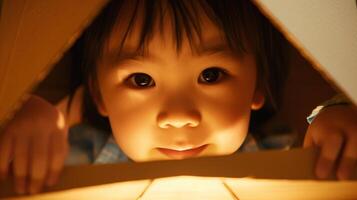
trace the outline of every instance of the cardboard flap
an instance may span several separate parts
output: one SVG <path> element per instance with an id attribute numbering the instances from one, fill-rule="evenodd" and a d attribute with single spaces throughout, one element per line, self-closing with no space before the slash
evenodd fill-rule
<path id="1" fill-rule="evenodd" d="M 30 92 L 34 85 L 44 77 L 56 61 L 60 59 L 63 53 L 74 41 L 84 28 L 104 5 L 107 0 L 89 0 L 84 3 L 81 1 L 63 0 L 59 1 L 39 1 L 17 0 L 3 0 L 0 27 L 0 125 L 9 117 L 10 113 L 18 107 L 21 99 L 25 97 L 26 92 Z"/>
<path id="2" fill-rule="evenodd" d="M 357 2 L 354 0 L 345 0 L 341 1 L 331 0 L 300 0 L 296 1 L 292 0 L 254 0 L 255 3 L 261 10 L 284 34 L 293 45 L 298 48 L 305 58 L 309 60 L 324 77 L 332 81 L 356 103 L 357 101 L 357 86 L 356 82 L 357 68 L 357 58 L 356 54 L 357 50 Z"/>
<path id="3" fill-rule="evenodd" d="M 84 199 L 137 199 L 141 195 L 146 199 L 160 199 L 163 194 L 168 199 L 226 199 L 238 199 L 229 197 L 227 188 L 240 199 L 300 199 L 299 193 L 304 193 L 304 199 L 324 199 L 328 198 L 335 199 L 343 197 L 347 199 L 357 199 L 357 190 L 343 191 L 357 186 L 357 181 L 320 181 L 314 180 L 314 169 L 317 153 L 316 149 L 296 149 L 287 151 L 278 150 L 261 152 L 245 153 L 227 156 L 213 157 L 204 157 L 184 160 L 154 161 L 149 162 L 78 166 L 66 167 L 57 185 L 47 189 L 45 193 L 33 196 L 24 196 L 18 199 L 65 199 L 69 198 Z M 0 183 L 0 199 L 6 197 L 16 197 L 13 191 L 12 181 Z M 356 170 L 353 177 L 357 177 Z M 177 198 L 179 194 L 184 196 Z"/>
<path id="4" fill-rule="evenodd" d="M 313 167 L 315 162 L 316 150 L 312 149 L 296 149 L 288 151 L 267 151 L 251 153 L 243 153 L 236 155 L 213 157 L 205 157 L 181 160 L 159 161 L 155 161 L 139 163 L 129 163 L 96 165 L 70 166 L 65 168 L 57 185 L 47 191 L 58 191 L 84 187 L 136 180 L 142 180 L 185 175 L 186 176 L 225 177 L 249 177 L 269 179 L 314 179 Z M 13 194 L 11 179 L 7 182 L 0 183 L 0 197 L 8 196 Z M 76 177 L 75 182 L 72 177 Z"/>
<path id="5" fill-rule="evenodd" d="M 108 0 L 92 0 L 80 1 L 66 0 L 56 1 L 34 0 L 3 0 L 0 22 L 0 126 L 20 104 L 26 93 L 47 74 L 50 68 L 61 56 L 104 5 Z M 94 193 L 88 193 L 81 189 L 95 188 L 112 184 L 120 183 L 119 190 L 131 195 L 127 188 L 135 188 L 136 192 L 133 198 L 139 198 L 142 191 L 147 189 L 148 180 L 182 175 L 208 177 L 228 177 L 226 184 L 232 187 L 231 195 L 236 192 L 242 196 L 240 181 L 237 177 L 252 177 L 264 179 L 296 179 L 291 182 L 294 186 L 285 191 L 276 193 L 299 198 L 298 194 L 288 193 L 294 191 L 309 191 L 305 182 L 301 183 L 302 190 L 296 190 L 298 183 L 297 179 L 312 179 L 316 152 L 311 149 L 306 150 L 276 151 L 254 153 L 235 156 L 201 158 L 178 161 L 162 161 L 142 163 L 129 163 L 114 165 L 80 166 L 66 168 L 58 185 L 48 189 L 46 196 L 38 195 L 33 198 L 51 199 L 55 197 L 62 199 L 80 196 L 89 199 L 90 194 L 100 194 L 96 189 Z M 328 79 L 332 80 L 356 102 L 357 98 L 357 85 L 354 77 L 357 73 L 356 65 L 357 61 L 357 28 L 355 24 L 357 20 L 356 4 L 355 0 L 336 1 L 332 0 L 289 0 L 254 0 L 258 6 L 281 30 L 286 36 L 318 69 Z M 351 194 L 350 199 L 357 199 L 356 190 L 349 189 L 356 186 L 356 181 L 344 182 L 332 181 L 323 187 L 321 182 L 315 180 L 311 188 L 325 188 L 317 192 L 312 192 L 313 195 L 328 194 L 332 198 L 342 195 Z M 0 183 L 0 197 L 14 197 L 10 181 Z M 258 189 L 261 180 L 253 180 L 255 187 L 247 187 L 250 196 L 254 194 L 251 188 Z M 271 188 L 284 188 L 281 181 Z M 139 185 L 133 186 L 127 181 L 140 181 Z M 79 189 L 79 193 L 75 195 L 66 193 Z M 172 192 L 170 197 L 175 197 L 180 192 Z M 111 194 L 110 199 L 114 194 L 116 190 L 108 190 Z M 148 191 L 148 195 L 161 193 Z M 347 193 L 335 193 L 346 189 Z M 269 194 L 265 191 L 255 194 Z M 223 190 L 227 186 L 219 184 Z M 268 188 L 264 183 L 261 189 Z M 61 194 L 69 195 L 61 198 Z M 262 195 L 254 199 L 262 199 Z M 96 196 L 96 200 L 104 196 Z M 220 186 L 213 184 L 215 188 Z"/>

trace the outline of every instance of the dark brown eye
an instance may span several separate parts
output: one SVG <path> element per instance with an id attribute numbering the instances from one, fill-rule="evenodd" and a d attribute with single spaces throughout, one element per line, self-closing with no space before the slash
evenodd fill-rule
<path id="1" fill-rule="evenodd" d="M 155 83 L 151 76 L 147 74 L 143 73 L 135 73 L 131 75 L 130 75 L 128 79 L 129 84 L 134 87 L 139 88 L 148 88 L 156 85 L 155 84 Z"/>
<path id="2" fill-rule="evenodd" d="M 210 67 L 212 68 L 208 68 L 202 71 L 199 77 L 199 82 L 202 83 L 212 84 L 221 80 L 223 75 L 226 73 L 221 69 L 217 67 Z"/>

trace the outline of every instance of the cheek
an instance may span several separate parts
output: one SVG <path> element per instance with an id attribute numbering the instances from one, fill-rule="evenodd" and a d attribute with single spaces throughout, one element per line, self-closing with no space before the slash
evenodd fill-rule
<path id="1" fill-rule="evenodd" d="M 204 116 L 210 117 L 209 120 L 214 122 L 222 128 L 229 128 L 234 125 L 242 119 L 250 117 L 251 106 L 254 90 L 254 84 L 248 84 L 251 82 L 240 82 L 234 80 L 226 84 L 223 84 L 211 89 L 205 91 L 203 95 L 200 99 L 203 100 L 199 103 L 202 105 L 202 111 L 204 114 Z"/>
<path id="2" fill-rule="evenodd" d="M 251 105 L 255 86 L 253 81 L 242 81 L 232 80 L 232 81 L 210 90 L 204 90 L 206 91 L 202 99 L 206 99 L 201 102 L 203 112 L 203 116 L 205 116 L 205 123 L 210 129 L 212 141 L 216 144 L 216 148 L 214 151 L 220 154 L 229 154 L 235 152 L 242 144 L 246 136 L 248 131 L 251 109 Z"/>
<path id="3" fill-rule="evenodd" d="M 111 72 L 104 73 L 107 75 L 102 78 L 101 77 L 100 88 L 104 106 L 108 114 L 109 119 L 114 123 L 110 124 L 115 127 L 118 126 L 124 127 L 126 129 L 138 128 L 137 123 L 144 123 L 148 121 L 152 121 L 151 117 L 152 111 L 150 105 L 151 103 L 148 97 L 151 91 L 147 90 L 138 90 L 130 89 L 124 85 L 115 71 Z"/>
<path id="4" fill-rule="evenodd" d="M 113 134 L 118 144 L 127 156 L 134 160 L 141 160 L 145 158 L 154 144 L 154 140 L 151 128 L 152 126 L 152 117 L 150 114 L 150 109 L 138 105 L 134 107 L 129 108 L 124 105 L 119 105 L 114 102 L 112 104 L 108 104 L 111 109 L 108 113 L 109 120 L 112 128 Z"/>
<path id="5" fill-rule="evenodd" d="M 134 160 L 139 161 L 145 159 L 150 152 L 154 144 L 154 136 L 152 133 L 153 126 L 155 121 L 153 107 L 153 102 L 149 99 L 147 99 L 143 93 L 132 91 L 120 87 L 110 86 L 116 84 L 102 84 L 101 90 L 103 98 L 103 103 L 106 108 L 114 137 L 118 144 L 127 156 Z"/>
<path id="6" fill-rule="evenodd" d="M 214 143 L 216 147 L 215 151 L 219 154 L 230 154 L 236 151 L 240 147 L 244 140 L 248 132 L 249 123 L 250 117 L 250 109 L 246 107 L 250 105 L 243 102 L 230 102 L 231 104 L 225 102 L 218 106 L 212 107 L 206 109 L 206 121 L 210 128 L 211 136 L 212 143 Z"/>

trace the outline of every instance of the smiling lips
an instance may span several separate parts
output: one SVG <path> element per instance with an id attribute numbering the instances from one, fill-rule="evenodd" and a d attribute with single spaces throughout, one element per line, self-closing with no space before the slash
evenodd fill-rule
<path id="1" fill-rule="evenodd" d="M 200 147 L 184 150 L 176 150 L 164 148 L 157 148 L 159 151 L 170 158 L 175 159 L 183 159 L 197 156 L 199 154 L 207 147 L 207 143 L 206 145 L 198 146 Z"/>

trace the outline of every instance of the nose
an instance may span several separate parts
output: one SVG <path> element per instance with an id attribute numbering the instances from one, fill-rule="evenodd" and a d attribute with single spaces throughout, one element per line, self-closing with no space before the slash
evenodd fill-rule
<path id="1" fill-rule="evenodd" d="M 200 110 L 198 106 L 197 98 L 195 95 L 196 93 L 191 90 L 187 90 L 188 86 L 181 84 L 180 87 L 175 87 L 175 88 L 162 93 L 163 94 L 159 100 L 160 105 L 161 105 L 156 117 L 158 127 L 165 129 L 170 128 L 193 128 L 199 126 L 202 119 Z"/>
<path id="2" fill-rule="evenodd" d="M 158 115 L 157 120 L 158 126 L 161 128 L 177 128 L 192 127 L 192 128 L 196 127 L 200 124 L 201 118 L 200 112 L 193 110 L 190 111 L 180 111 L 172 112 L 174 111 L 168 112 L 162 112 Z"/>

